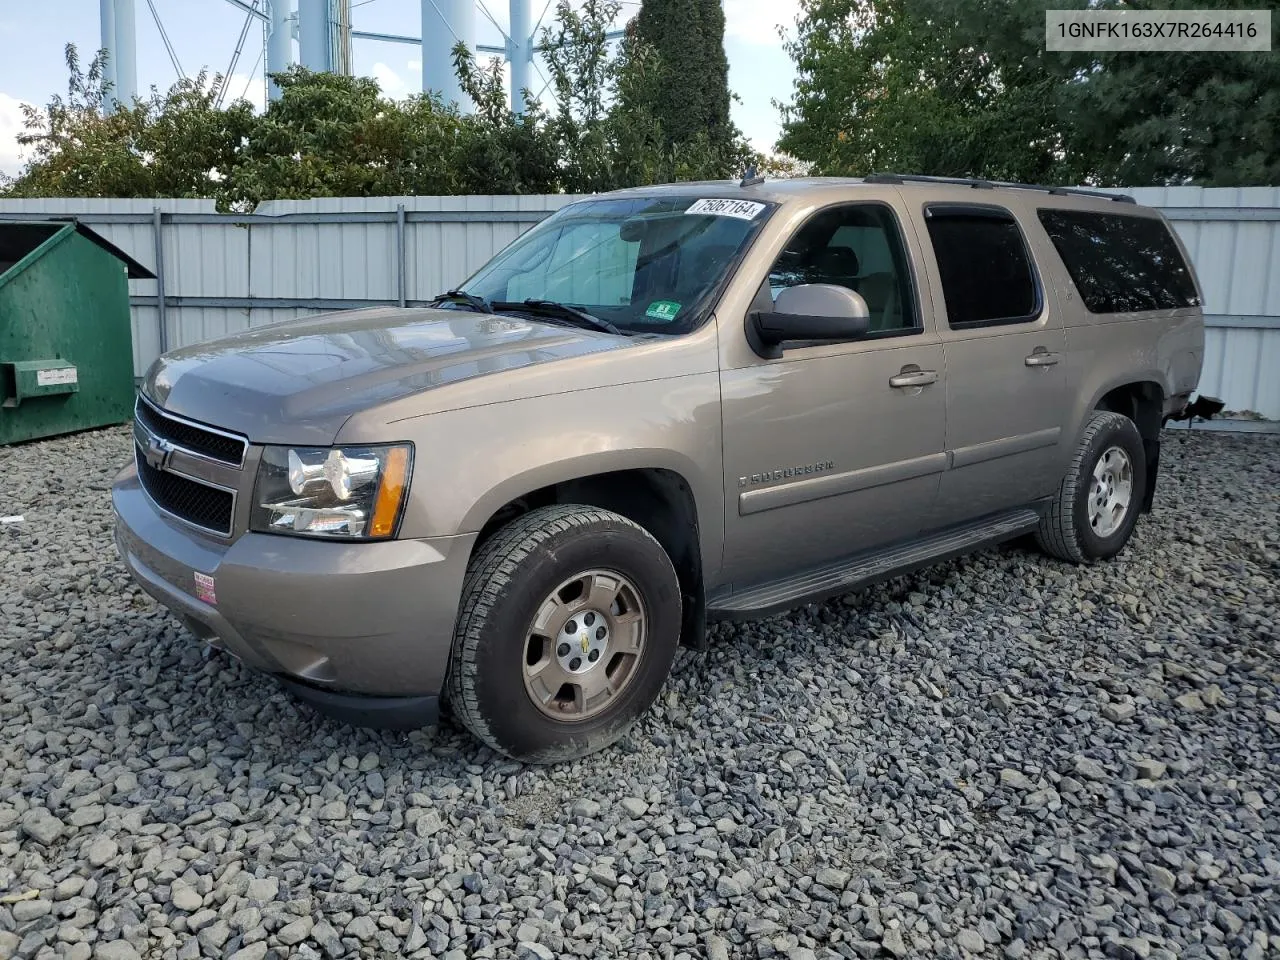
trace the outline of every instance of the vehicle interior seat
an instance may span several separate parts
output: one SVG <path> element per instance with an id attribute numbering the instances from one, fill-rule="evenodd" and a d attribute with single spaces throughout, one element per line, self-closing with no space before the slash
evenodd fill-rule
<path id="1" fill-rule="evenodd" d="M 736 253 L 737 247 L 729 244 L 713 244 L 699 248 L 694 256 L 686 257 L 688 265 L 682 265 L 677 289 L 680 295 L 692 299 L 704 290 L 711 278 L 720 274 Z"/>
<path id="2" fill-rule="evenodd" d="M 867 304 L 870 314 L 872 332 L 894 329 L 900 329 L 903 325 L 902 308 L 894 275 L 889 272 L 880 272 L 867 275 L 859 279 L 857 289 Z"/>
<path id="3" fill-rule="evenodd" d="M 826 246 L 814 252 L 809 260 L 807 272 L 810 282 L 833 284 L 857 290 L 857 277 L 859 270 L 859 261 L 857 255 L 851 248 L 844 246 Z"/>
<path id="4" fill-rule="evenodd" d="M 847 246 L 827 246 L 816 251 L 810 259 L 807 271 L 809 282 L 838 284 L 852 289 L 860 294 L 866 303 L 870 314 L 870 330 L 876 331 L 899 328 L 902 324 L 901 311 L 894 274 L 887 272 L 878 272 L 859 277 L 860 264 L 856 252 Z"/>

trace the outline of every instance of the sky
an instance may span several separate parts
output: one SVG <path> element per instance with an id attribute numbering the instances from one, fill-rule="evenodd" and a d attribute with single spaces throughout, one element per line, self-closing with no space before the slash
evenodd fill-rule
<path id="1" fill-rule="evenodd" d="M 0 171 L 12 175 L 19 171 L 23 157 L 15 136 L 22 130 L 21 103 L 43 106 L 55 93 L 65 93 L 67 75 L 63 52 L 68 41 L 76 44 L 86 63 L 100 44 L 99 0 L 0 0 Z M 726 16 L 726 49 L 730 67 L 729 84 L 741 101 L 733 105 L 733 119 L 758 149 L 770 150 L 779 133 L 779 114 L 771 101 L 789 98 L 794 73 L 778 34 L 778 26 L 792 27 L 798 0 L 723 0 Z M 150 11 L 152 5 L 170 40 L 179 65 L 188 77 L 207 66 L 211 73 L 227 73 L 246 15 L 225 0 L 135 0 L 138 86 L 143 93 L 153 86 L 166 90 L 179 76 Z M 357 39 L 353 43 L 354 71 L 377 79 L 388 96 L 398 97 L 417 91 L 421 84 L 421 51 L 416 46 Z M 352 18 L 355 29 L 402 34 L 419 35 L 421 8 L 420 0 L 354 0 Z M 262 64 L 263 29 L 251 26 L 241 57 L 232 73 L 231 92 L 261 106 L 266 96 Z M 476 38 L 478 43 L 500 44 L 498 28 L 477 9 Z M 506 0 L 484 0 L 495 21 L 505 29 L 507 22 Z M 622 19 L 635 15 L 639 4 L 630 1 L 623 6 Z M 543 3 L 533 0 L 535 17 Z"/>

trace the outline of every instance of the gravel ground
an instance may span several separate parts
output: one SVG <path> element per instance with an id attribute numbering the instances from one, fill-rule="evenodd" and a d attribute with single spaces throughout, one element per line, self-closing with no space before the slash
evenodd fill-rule
<path id="1" fill-rule="evenodd" d="M 127 578 L 111 547 L 108 481 L 128 455 L 127 432 L 115 429 L 0 450 L 0 513 L 26 516 L 0 529 L 0 957 L 134 958 L 433 957 L 790 957 L 1280 957 L 1280 437 L 1168 434 L 1157 507 L 1120 561 L 1076 569 L 1013 547 L 948 564 L 870 591 L 751 624 L 716 627 L 708 654 L 684 654 L 660 704 L 619 748 L 556 769 L 525 767 L 496 757 L 450 725 L 405 736 L 353 730 L 321 719 L 222 655 L 209 656 Z"/>

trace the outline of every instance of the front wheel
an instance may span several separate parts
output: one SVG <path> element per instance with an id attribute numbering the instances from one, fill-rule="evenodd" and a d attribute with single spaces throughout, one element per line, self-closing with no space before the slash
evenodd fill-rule
<path id="1" fill-rule="evenodd" d="M 1087 563 L 1113 557 L 1121 551 L 1130 538 L 1138 518 L 1146 489 L 1146 457 L 1142 438 L 1134 422 L 1121 414 L 1105 411 L 1094 411 L 1087 422 L 1071 464 L 1056 496 L 1036 532 L 1037 544 L 1050 555 L 1075 563 Z"/>
<path id="2" fill-rule="evenodd" d="M 485 744 L 518 760 L 548 762 L 578 758 L 608 746 L 621 737 L 657 697 L 674 659 L 681 628 L 681 598 L 677 575 L 665 551 L 646 530 L 616 513 L 588 506 L 560 505 L 536 509 L 505 526 L 481 547 L 468 568 L 453 643 L 447 681 L 448 700 L 455 717 Z"/>

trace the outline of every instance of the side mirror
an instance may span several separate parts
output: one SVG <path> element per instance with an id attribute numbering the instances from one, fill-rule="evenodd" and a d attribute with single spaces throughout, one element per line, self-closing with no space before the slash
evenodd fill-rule
<path id="1" fill-rule="evenodd" d="M 836 342 L 859 339 L 870 330 L 870 314 L 867 304 L 860 294 L 846 287 L 830 284 L 803 284 L 785 289 L 779 293 L 771 311 L 755 310 L 748 315 L 747 330 L 753 349 L 762 356 L 772 358 L 780 357 L 782 344 L 789 342 L 820 341 Z"/>

